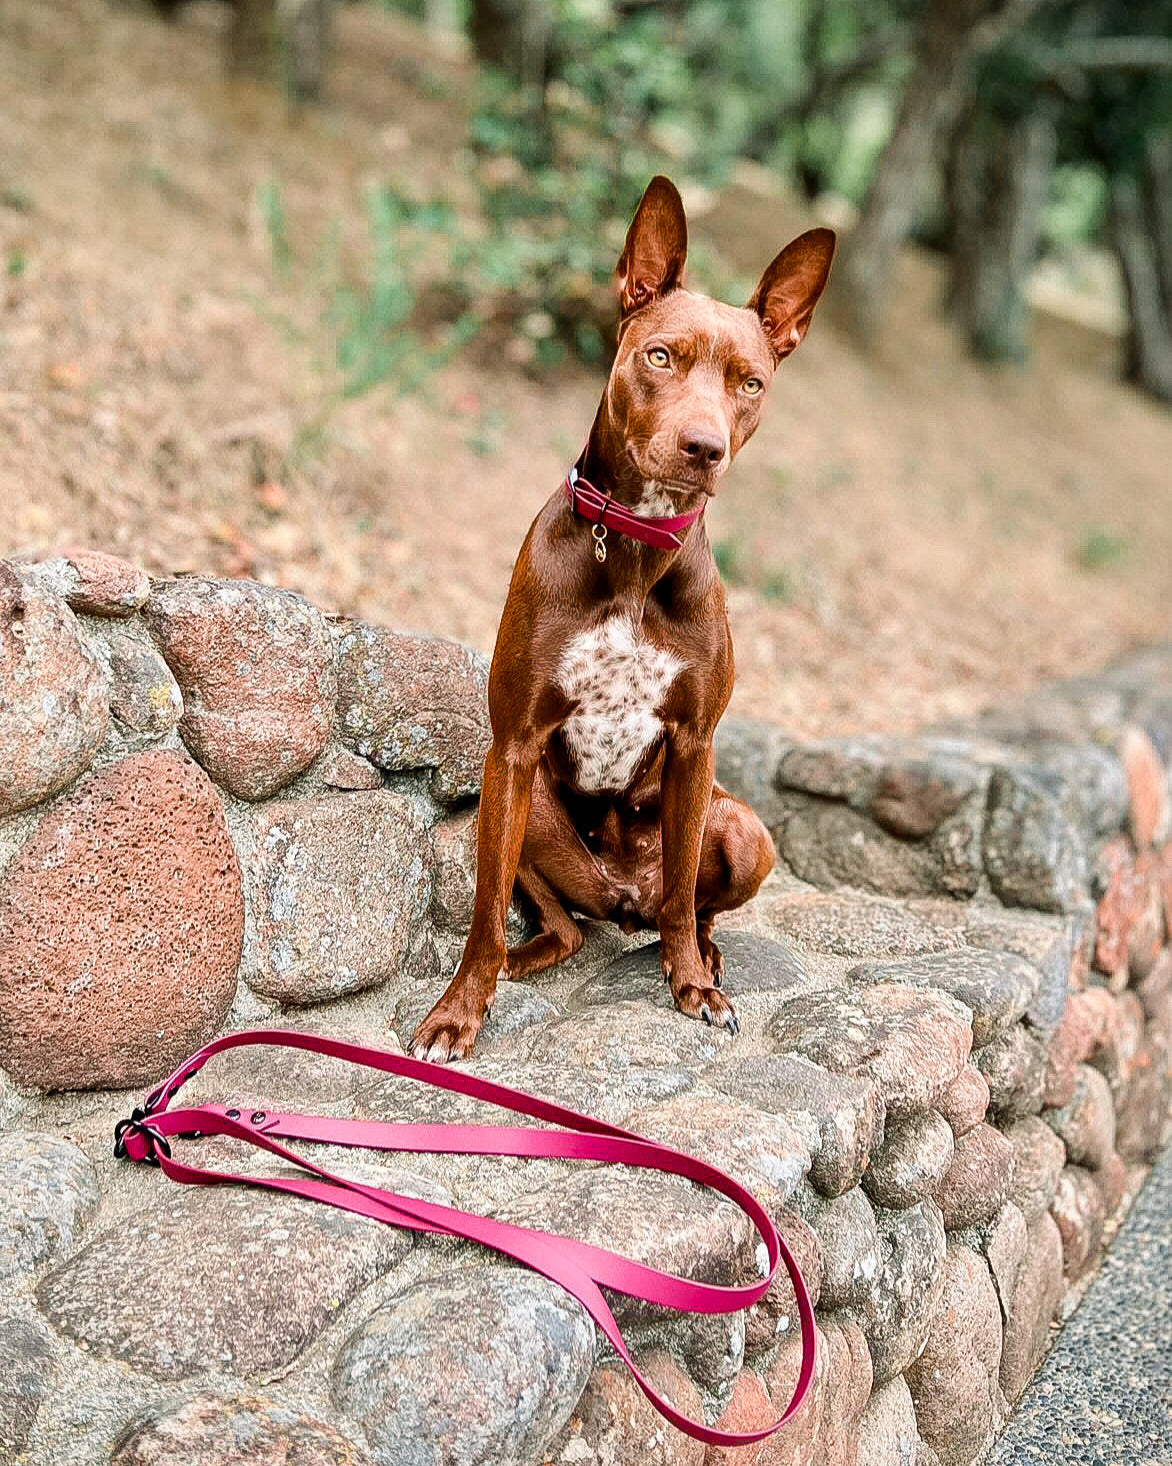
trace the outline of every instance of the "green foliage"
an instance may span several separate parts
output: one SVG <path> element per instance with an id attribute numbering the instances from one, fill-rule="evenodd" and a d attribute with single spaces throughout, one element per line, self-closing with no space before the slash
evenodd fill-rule
<path id="1" fill-rule="evenodd" d="M 436 255 L 455 251 L 462 237 L 454 210 L 444 201 L 414 202 L 386 186 L 368 188 L 364 198 L 367 226 L 367 248 L 359 268 L 348 271 L 342 267 L 339 226 L 329 229 L 311 265 L 299 271 L 279 184 L 271 179 L 259 190 L 258 203 L 265 223 L 276 272 L 314 299 L 318 318 L 333 343 L 338 398 L 353 398 L 385 384 L 401 395 L 418 390 L 429 376 L 471 340 L 482 323 L 472 310 L 462 310 L 455 320 L 437 332 L 424 333 L 417 324 L 423 290 L 429 278 L 434 278 Z M 290 321 L 281 321 L 295 335 Z"/>
<path id="2" fill-rule="evenodd" d="M 1130 546 L 1126 538 L 1098 526 L 1087 531 L 1075 552 L 1075 560 L 1082 569 L 1092 572 L 1102 570 L 1115 564 L 1128 554 Z"/>

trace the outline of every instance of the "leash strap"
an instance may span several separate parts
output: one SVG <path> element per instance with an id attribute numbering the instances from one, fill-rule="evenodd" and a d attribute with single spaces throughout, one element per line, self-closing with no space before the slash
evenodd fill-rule
<path id="1" fill-rule="evenodd" d="M 192 1055 L 115 1129 L 115 1157 L 159 1166 L 171 1180 L 184 1184 L 244 1184 L 320 1201 L 396 1227 L 476 1241 L 524 1264 L 563 1287 L 583 1305 L 623 1359 L 647 1399 L 676 1427 L 702 1442 L 723 1446 L 746 1445 L 766 1438 L 796 1414 L 812 1382 L 816 1357 L 813 1308 L 798 1266 L 771 1219 L 748 1190 L 714 1166 L 669 1147 L 546 1100 L 461 1071 L 324 1036 L 281 1030 L 248 1030 L 221 1037 Z M 748 1285 L 730 1286 L 702 1283 L 663 1272 L 601 1247 L 387 1191 L 337 1176 L 279 1143 L 286 1139 L 385 1151 L 575 1159 L 616 1163 L 678 1175 L 722 1193 L 751 1219 L 768 1254 L 766 1276 Z M 782 1260 L 794 1285 L 803 1343 L 802 1363 L 793 1397 L 780 1419 L 747 1433 L 723 1431 L 689 1419 L 660 1395 L 635 1365 L 602 1289 L 611 1288 L 651 1303 L 706 1314 L 726 1313 L 750 1306 L 764 1296 Z M 168 1107 L 179 1091 L 214 1055 L 253 1044 L 300 1049 L 426 1083 L 502 1107 L 560 1128 L 540 1130 L 516 1126 L 419 1124 L 367 1121 L 210 1105 L 172 1110 Z M 277 1156 L 307 1176 L 247 1176 L 189 1166 L 173 1156 L 170 1139 L 225 1135 Z"/>
<path id="2" fill-rule="evenodd" d="M 678 549 L 683 545 L 679 535 L 702 515 L 703 507 L 682 515 L 670 517 L 648 517 L 637 515 L 602 492 L 582 477 L 575 464 L 568 472 L 564 485 L 567 497 L 575 513 L 603 530 L 612 529 L 626 536 L 660 549 Z"/>

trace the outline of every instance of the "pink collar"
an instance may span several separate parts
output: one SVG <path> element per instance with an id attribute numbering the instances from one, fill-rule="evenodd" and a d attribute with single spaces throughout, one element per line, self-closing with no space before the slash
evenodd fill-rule
<path id="1" fill-rule="evenodd" d="M 658 549 L 673 550 L 683 546 L 679 534 L 702 516 L 705 507 L 675 517 L 649 517 L 636 514 L 596 488 L 580 475 L 576 465 L 570 468 L 564 483 L 565 492 L 574 512 L 594 525 L 595 553 L 600 562 L 606 559 L 605 539 L 608 528 Z"/>

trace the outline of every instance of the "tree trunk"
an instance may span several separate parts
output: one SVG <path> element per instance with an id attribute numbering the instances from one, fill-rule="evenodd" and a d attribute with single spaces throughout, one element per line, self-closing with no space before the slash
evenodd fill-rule
<path id="1" fill-rule="evenodd" d="M 226 36 L 226 65 L 230 75 L 245 76 L 271 81 L 276 73 L 275 39 L 276 33 L 275 16 L 276 0 L 235 0 L 232 10 L 232 17 Z"/>
<path id="2" fill-rule="evenodd" d="M 283 57 L 285 82 L 291 98 L 296 102 L 319 101 L 323 93 L 326 73 L 332 49 L 335 0 L 278 0 L 278 21 L 280 49 Z"/>
<path id="3" fill-rule="evenodd" d="M 1161 291 L 1154 240 L 1145 215 L 1143 196 L 1134 178 L 1120 172 L 1111 178 L 1109 218 L 1111 237 L 1121 267 L 1129 316 L 1128 356 L 1124 372 L 1128 378 L 1160 400 L 1172 403 L 1172 328 Z"/>
<path id="4" fill-rule="evenodd" d="M 544 88 L 553 40 L 553 24 L 548 7 L 539 0 L 470 0 L 469 31 L 478 59 L 505 72 L 523 87 Z"/>
<path id="5" fill-rule="evenodd" d="M 964 331 L 974 355 L 989 362 L 1023 362 L 1027 359 L 1030 315 L 1024 289 L 1036 255 L 1041 223 L 1055 157 L 1056 131 L 1054 108 L 1045 98 L 1023 116 L 1011 119 L 991 116 L 974 108 L 956 134 L 948 173 L 952 240 L 950 293 L 947 304 Z"/>
<path id="6" fill-rule="evenodd" d="M 977 61 L 1030 16 L 1041 0 L 932 0 L 926 7 L 917 40 L 913 67 L 892 134 L 882 154 L 858 223 L 846 242 L 837 272 L 839 309 L 845 311 L 848 325 L 865 346 L 878 337 L 898 249 L 918 217 L 936 159 L 941 136 L 950 129 L 972 91 Z"/>
<path id="7" fill-rule="evenodd" d="M 1144 171 L 1144 203 L 1166 320 L 1172 321 L 1172 136 L 1164 133 L 1151 136 L 1147 146 Z"/>

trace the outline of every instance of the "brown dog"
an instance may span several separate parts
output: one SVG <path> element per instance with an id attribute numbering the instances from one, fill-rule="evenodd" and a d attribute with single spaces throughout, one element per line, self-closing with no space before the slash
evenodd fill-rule
<path id="1" fill-rule="evenodd" d="M 620 332 L 617 356 L 583 456 L 532 524 L 518 558 L 499 630 L 488 686 L 493 743 L 486 760 L 479 816 L 477 883 L 471 929 L 456 977 L 413 1035 L 414 1054 L 443 1061 L 470 1053 L 500 980 L 553 966 L 579 949 L 583 938 L 570 912 L 660 930 L 664 974 L 680 1011 L 737 1032 L 736 1011 L 720 989 L 723 961 L 711 935 L 715 915 L 752 897 L 775 861 L 771 836 L 751 810 L 714 783 L 713 733 L 732 693 L 733 659 L 723 590 L 700 514 L 735 455 L 754 432 L 774 368 L 803 340 L 828 277 L 834 250 L 834 233 L 818 228 L 798 237 L 770 263 L 746 309 L 730 307 L 682 289 L 687 237 L 682 201 L 672 182 L 657 176 L 640 202 L 619 263 Z M 506 915 L 515 883 L 536 909 L 542 931 L 520 947 L 506 951 Z"/>

